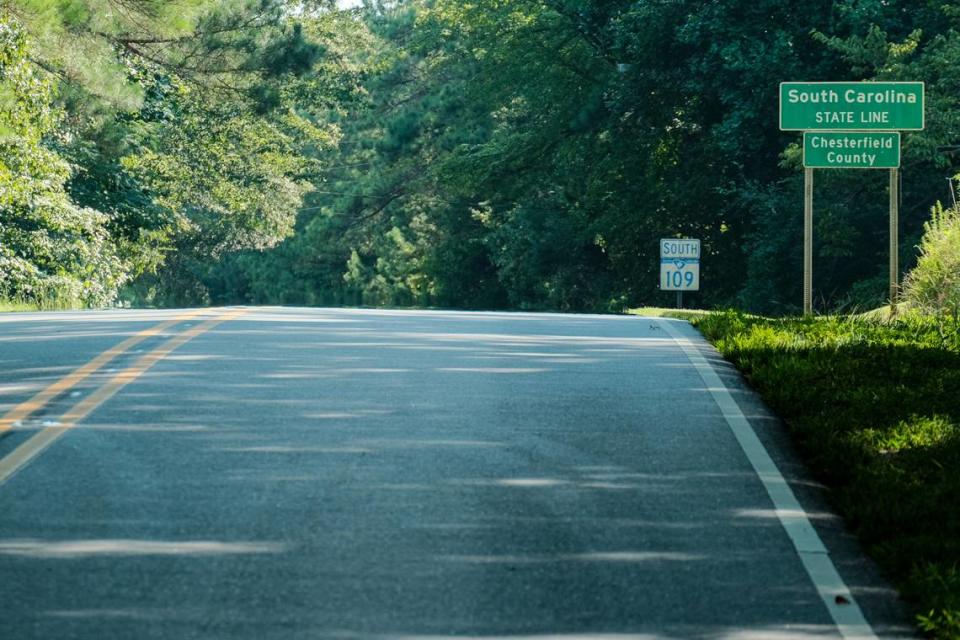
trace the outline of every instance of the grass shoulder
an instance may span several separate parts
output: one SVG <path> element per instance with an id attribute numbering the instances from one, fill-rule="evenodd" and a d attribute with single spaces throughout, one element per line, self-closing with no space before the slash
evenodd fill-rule
<path id="1" fill-rule="evenodd" d="M 768 404 L 787 423 L 814 472 L 830 487 L 832 500 L 872 555 L 889 574 L 918 615 L 920 626 L 936 638 L 960 638 L 960 371 L 960 352 L 946 344 L 934 321 L 910 313 L 891 320 L 889 314 L 771 319 L 731 312 L 698 315 L 691 320 L 728 360 L 739 368 Z"/>
<path id="2" fill-rule="evenodd" d="M 680 319 L 692 321 L 696 319 L 711 313 L 711 311 L 695 309 L 682 309 L 655 307 L 641 307 L 639 308 L 629 309 L 625 312 L 630 315 L 636 315 L 646 317 L 663 317 Z"/>
<path id="3" fill-rule="evenodd" d="M 54 297 L 49 297 L 38 300 L 32 299 L 6 299 L 0 298 L 0 313 L 11 312 L 65 311 L 76 310 L 84 307 L 79 301 L 72 299 L 66 299 Z"/>
<path id="4" fill-rule="evenodd" d="M 39 311 L 40 309 L 39 305 L 32 303 L 0 300 L 0 313 L 9 312 L 22 312 Z"/>

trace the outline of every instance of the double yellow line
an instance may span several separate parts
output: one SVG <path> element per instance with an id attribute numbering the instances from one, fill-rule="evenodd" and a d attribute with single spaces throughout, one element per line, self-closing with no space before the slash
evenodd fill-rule
<path id="1" fill-rule="evenodd" d="M 26 465 L 65 433 L 124 387 L 138 378 L 160 360 L 191 339 L 226 321 L 242 315 L 246 311 L 237 309 L 221 313 L 171 338 L 138 359 L 129 367 L 116 374 L 61 416 L 56 425 L 45 427 L 0 460 L 0 485 Z M 153 336 L 159 335 L 178 324 L 202 315 L 203 311 L 198 310 L 185 313 L 140 332 L 102 353 L 90 361 L 13 408 L 0 418 L 0 435 L 14 427 L 21 421 L 45 407 L 52 401 L 143 341 Z"/>

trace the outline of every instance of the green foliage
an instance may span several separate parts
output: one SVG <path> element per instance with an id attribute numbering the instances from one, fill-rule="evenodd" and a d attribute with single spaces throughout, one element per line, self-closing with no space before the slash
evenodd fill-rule
<path id="1" fill-rule="evenodd" d="M 920 593 L 931 598 L 929 611 L 917 616 L 923 630 L 937 637 L 946 638 L 960 637 L 960 570 L 956 565 L 946 567 L 931 563 L 925 563 L 915 568 L 910 581 L 920 586 Z"/>
<path id="2" fill-rule="evenodd" d="M 310 273 L 298 278 L 282 260 L 291 253 L 288 246 L 277 248 L 269 265 L 263 262 L 264 251 L 275 247 L 294 232 L 294 223 L 307 195 L 329 178 L 324 170 L 342 136 L 343 105 L 359 99 L 357 67 L 343 56 L 347 43 L 358 44 L 358 25 L 345 15 L 326 12 L 305 20 L 296 37 L 322 43 L 326 55 L 299 76 L 288 72 L 269 75 L 270 104 L 208 91 L 180 77 L 168 77 L 156 67 L 140 81 L 153 87 L 140 113 L 129 120 L 135 144 L 127 146 L 117 163 L 147 189 L 169 227 L 169 251 L 158 274 L 148 274 L 126 293 L 134 303 L 187 305 L 240 301 L 253 297 L 262 301 L 300 303 L 317 300 L 310 286 Z M 344 262 L 338 259 L 338 273 L 322 276 L 325 293 L 343 286 L 342 273 Z M 313 255 L 338 242 L 334 235 L 320 243 L 304 234 L 296 240 L 308 242 Z M 310 229 L 306 219 L 301 222 L 301 233 Z"/>
<path id="3" fill-rule="evenodd" d="M 37 311 L 41 308 L 37 304 L 29 302 L 18 301 L 0 300 L 0 312 L 20 312 Z"/>
<path id="4" fill-rule="evenodd" d="M 955 160 L 937 149 L 955 143 L 960 124 L 959 40 L 951 27 L 955 4 L 926 3 L 905 12 L 898 3 L 820 1 L 806 4 L 802 12 L 783 0 L 717 3 L 548 0 L 370 3 L 352 23 L 351 44 L 331 47 L 360 71 L 362 94 L 333 116 L 342 134 L 292 238 L 276 250 L 225 264 L 240 289 L 215 293 L 250 300 L 357 300 L 370 303 L 619 311 L 634 304 L 666 304 L 670 297 L 658 290 L 657 238 L 682 234 L 703 240 L 702 290 L 689 301 L 703 308 L 733 304 L 765 313 L 790 313 L 801 298 L 802 179 L 795 135 L 777 132 L 775 89 L 782 79 L 907 79 L 928 81 L 928 130 L 905 136 L 902 220 L 904 248 L 918 241 L 925 211 L 945 187 L 941 176 L 958 172 Z M 884 302 L 887 241 L 885 175 L 867 172 L 819 172 L 817 183 L 815 279 L 818 306 L 871 308 Z M 292 291 L 272 292 L 260 273 L 296 273 Z"/>
<path id="5" fill-rule="evenodd" d="M 958 50 L 949 24 L 950 6 L 931 5 L 907 13 L 882 3 L 815 2 L 799 14 L 783 0 L 721 3 L 590 3 L 577 0 L 371 3 L 351 14 L 308 8 L 296 21 L 278 20 L 274 1 L 195 6 L 178 27 L 151 16 L 144 35 L 127 23 L 97 35 L 82 27 L 76 37 L 107 38 L 127 61 L 128 83 L 141 95 L 138 111 L 81 136 L 93 146 L 65 145 L 64 154 L 86 168 L 71 181 L 71 191 L 81 203 L 108 212 L 126 258 L 146 274 L 136 286 L 152 303 L 231 302 L 347 303 L 619 311 L 635 304 L 665 304 L 670 298 L 658 290 L 657 238 L 680 234 L 700 237 L 704 242 L 703 291 L 689 298 L 701 308 L 735 303 L 761 312 L 791 312 L 800 298 L 800 175 L 794 137 L 776 131 L 776 84 L 785 78 L 898 78 L 928 80 L 929 130 L 907 136 L 903 238 L 906 246 L 918 240 L 923 213 L 943 186 L 938 174 L 956 171 L 937 148 L 954 141 Z M 885 296 L 886 225 L 883 175 L 858 172 L 824 174 L 817 186 L 816 294 L 821 305 L 871 308 Z M 228 82 L 203 81 L 218 65 L 232 68 Z M 258 28 L 236 29 L 240 15 Z"/>
<path id="6" fill-rule="evenodd" d="M 0 94 L 5 97 L 6 107 L 0 113 L 0 246 L 0 298 L 40 301 L 53 300 L 55 304 L 70 306 L 84 305 L 99 306 L 110 303 L 127 276 L 123 265 L 105 227 L 106 217 L 94 210 L 76 206 L 68 197 L 64 186 L 72 170 L 65 161 L 43 144 L 45 138 L 54 133 L 59 114 L 52 107 L 52 88 L 50 82 L 37 74 L 27 60 L 28 43 L 17 20 L 0 13 Z"/>
<path id="7" fill-rule="evenodd" d="M 188 78 L 211 89 L 227 90 L 251 99 L 274 95 L 275 88 L 265 81 L 289 75 L 298 76 L 307 73 L 324 51 L 320 44 L 305 36 L 301 23 L 289 20 L 290 4 L 283 0 L 127 0 L 118 4 L 89 0 L 8 0 L 2 4 L 18 16 L 37 46 L 35 58 L 39 65 L 63 79 L 76 112 L 103 115 L 103 110 L 136 110 L 146 93 L 130 74 L 146 62 L 156 66 L 168 74 Z M 307 10 L 321 3 L 298 3 Z M 217 81 L 204 80 L 215 75 Z"/>
<path id="8" fill-rule="evenodd" d="M 273 245 L 291 232 L 296 211 L 307 188 L 293 178 L 308 164 L 298 152 L 296 134 L 307 134 L 304 130 L 312 128 L 308 122 L 299 130 L 296 115 L 291 114 L 287 123 L 252 117 L 234 107 L 225 109 L 196 102 L 188 90 L 184 94 L 166 100 L 168 107 L 177 112 L 177 119 L 167 122 L 144 123 L 141 135 L 154 143 L 120 159 L 122 167 L 137 177 L 153 194 L 157 205 L 178 215 L 185 232 L 195 232 L 207 255 L 217 257 L 225 251 L 241 248 L 265 248 Z M 327 136 L 320 130 L 310 131 L 310 144 L 324 144 Z"/>
<path id="9" fill-rule="evenodd" d="M 889 323 L 842 317 L 772 320 L 731 312 L 704 315 L 693 322 L 744 374 L 768 404 L 787 423 L 815 472 L 830 486 L 833 501 L 871 553 L 890 574 L 920 616 L 921 625 L 939 638 L 956 638 L 960 613 L 960 585 L 955 567 L 960 566 L 960 478 L 956 473 L 960 462 L 960 351 L 943 348 L 935 321 L 915 314 Z"/>
<path id="10" fill-rule="evenodd" d="M 0 126 L 4 154 L 0 167 L 0 296 L 69 300 L 72 305 L 105 305 L 113 301 L 121 284 L 140 277 L 124 295 L 130 302 L 155 304 L 208 302 L 211 294 L 203 279 L 230 252 L 267 249 L 290 235 L 305 193 L 318 181 L 321 157 L 338 142 L 338 127 L 328 116 L 356 91 L 354 73 L 328 44 L 341 37 L 329 1 L 300 3 L 294 14 L 285 0 L 177 0 L 167 3 L 131 0 L 115 11 L 92 0 L 18 0 L 4 3 Z"/>
<path id="11" fill-rule="evenodd" d="M 904 290 L 906 297 L 915 307 L 937 318 L 943 339 L 951 341 L 955 347 L 960 347 L 960 208 L 945 209 L 938 202 L 932 211 L 933 218 L 924 225 L 925 232 L 920 245 L 920 255 L 915 266 L 905 279 Z"/>

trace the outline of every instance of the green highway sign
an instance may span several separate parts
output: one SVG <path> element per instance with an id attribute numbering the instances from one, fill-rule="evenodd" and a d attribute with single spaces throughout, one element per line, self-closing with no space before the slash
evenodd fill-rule
<path id="1" fill-rule="evenodd" d="M 835 131 L 868 130 L 876 131 L 919 130 L 924 129 L 924 82 L 783 82 L 780 86 L 780 129 L 803 131 Z"/>
<path id="2" fill-rule="evenodd" d="M 803 136 L 803 159 L 804 167 L 813 168 L 859 168 L 863 169 L 878 168 L 898 168 L 900 164 L 900 134 L 895 132 L 806 132 Z"/>

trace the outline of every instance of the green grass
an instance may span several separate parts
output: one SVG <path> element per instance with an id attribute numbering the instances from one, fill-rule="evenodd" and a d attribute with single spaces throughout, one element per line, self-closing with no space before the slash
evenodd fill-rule
<path id="1" fill-rule="evenodd" d="M 641 307 L 627 310 L 627 314 L 649 317 L 665 317 L 692 320 L 703 316 L 712 312 L 711 311 L 692 309 L 681 309 L 653 307 Z"/>
<path id="2" fill-rule="evenodd" d="M 788 425 L 813 471 L 831 488 L 831 500 L 917 613 L 918 625 L 937 639 L 960 638 L 960 353 L 945 346 L 933 322 L 907 313 L 892 321 L 881 313 L 872 316 L 770 319 L 730 312 L 701 315 L 692 321 L 728 360 L 732 361 Z"/>
<path id="3" fill-rule="evenodd" d="M 35 303 L 18 302 L 14 301 L 0 300 L 0 312 L 14 312 L 37 311 L 41 308 Z"/>
<path id="4" fill-rule="evenodd" d="M 24 312 L 47 311 L 63 311 L 80 309 L 82 306 L 79 301 L 60 299 L 54 297 L 50 297 L 41 300 L 25 299 L 17 299 L 13 300 L 0 298 L 0 313 L 5 312 Z"/>

